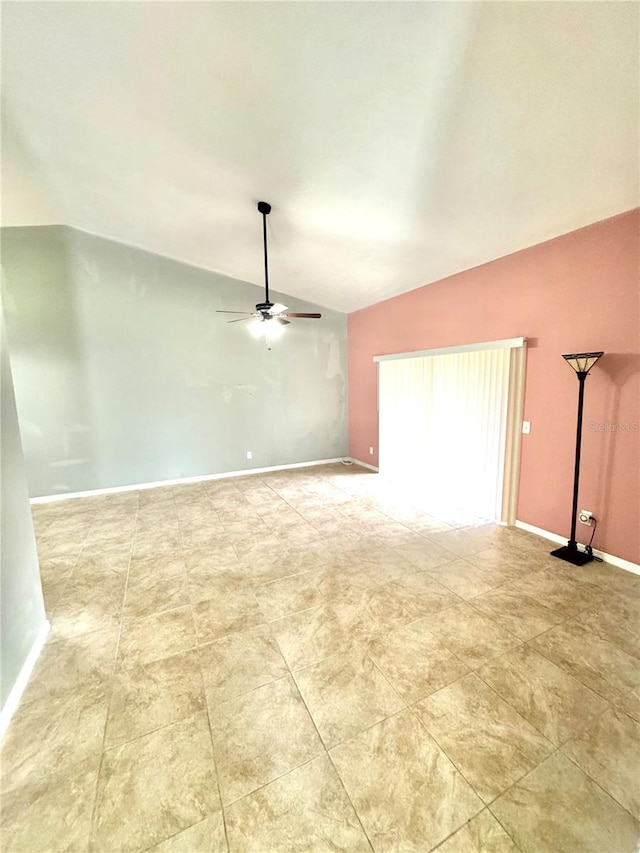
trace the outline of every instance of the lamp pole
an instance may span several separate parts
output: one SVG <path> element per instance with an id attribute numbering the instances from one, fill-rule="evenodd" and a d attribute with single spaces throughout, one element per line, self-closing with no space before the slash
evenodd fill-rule
<path id="1" fill-rule="evenodd" d="M 580 370 L 577 374 L 579 382 L 579 390 L 577 420 L 577 428 L 574 473 L 573 498 L 570 540 L 567 547 L 577 549 L 576 534 L 576 530 L 578 507 L 578 494 L 580 467 L 584 397 L 585 383 L 588 373 Z"/>
<path id="2" fill-rule="evenodd" d="M 600 352 L 575 353 L 562 356 L 576 373 L 579 383 L 579 387 L 574 474 L 571 527 L 570 538 L 567 545 L 552 551 L 551 555 L 575 565 L 584 565 L 593 559 L 592 549 L 588 547 L 584 550 L 579 550 L 576 538 L 576 529 L 578 509 L 578 495 L 581 453 L 582 429 L 585 383 L 586 378 L 593 366 L 604 353 Z"/>

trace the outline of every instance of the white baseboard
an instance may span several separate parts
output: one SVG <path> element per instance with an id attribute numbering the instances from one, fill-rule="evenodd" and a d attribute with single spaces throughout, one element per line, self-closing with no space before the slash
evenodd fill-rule
<path id="1" fill-rule="evenodd" d="M 169 486 L 195 483 L 284 470 L 325 465 L 340 462 L 347 456 L 306 462 L 259 468 L 249 469 L 183 478 L 139 484 L 121 486 L 70 493 L 36 497 L 29 500 L 32 505 L 48 503 L 57 501 L 85 497 L 89 497 L 150 489 Z"/>
<path id="2" fill-rule="evenodd" d="M 0 713 L 0 743 L 3 738 L 9 725 L 10 721 L 18 706 L 23 693 L 26 687 L 33 669 L 44 646 L 50 629 L 50 622 L 46 620 L 22 666 L 18 676 Z"/>
<path id="3" fill-rule="evenodd" d="M 593 549 L 594 555 L 600 558 L 609 564 L 630 572 L 640 575 L 640 565 L 613 555 Z M 527 523 L 518 520 L 514 523 L 516 527 L 531 533 L 538 535 L 551 541 L 563 545 L 567 543 L 567 538 Z"/>
<path id="4" fill-rule="evenodd" d="M 347 457 L 350 461 L 359 466 L 371 470 L 375 472 L 379 472 L 379 468 L 370 464 L 352 457 Z"/>

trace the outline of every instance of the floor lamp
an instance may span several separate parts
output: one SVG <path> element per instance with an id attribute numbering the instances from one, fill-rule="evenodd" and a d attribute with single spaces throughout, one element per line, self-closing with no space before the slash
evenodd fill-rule
<path id="1" fill-rule="evenodd" d="M 604 353 L 600 352 L 565 354 L 563 357 L 576 372 L 579 383 L 579 388 L 574 476 L 572 517 L 570 538 L 567 545 L 552 551 L 551 555 L 564 560 L 575 565 L 583 565 L 591 561 L 593 557 L 591 549 L 584 551 L 578 549 L 576 539 L 576 531 L 581 448 L 583 409 L 585 380 L 592 367 Z"/>

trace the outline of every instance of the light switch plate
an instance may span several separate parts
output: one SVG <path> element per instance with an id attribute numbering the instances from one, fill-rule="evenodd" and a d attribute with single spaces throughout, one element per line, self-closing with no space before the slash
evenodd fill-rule
<path id="1" fill-rule="evenodd" d="M 531 431 L 531 422 L 529 421 L 523 421 L 522 426 L 522 434 L 528 435 Z"/>

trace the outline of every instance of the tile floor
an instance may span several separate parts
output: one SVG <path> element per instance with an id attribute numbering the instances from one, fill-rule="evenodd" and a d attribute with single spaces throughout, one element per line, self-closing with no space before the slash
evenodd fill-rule
<path id="1" fill-rule="evenodd" d="M 275 853 L 279 851 L 432 851 L 448 853 L 636 853 L 640 836 L 640 577 L 600 563 L 577 569 L 548 557 L 549 543 L 525 533 L 479 522 L 434 518 L 386 492 L 376 474 L 336 465 L 34 506 L 45 598 L 53 630 L 5 739 L 2 752 L 2 849 L 7 853 L 154 851 L 165 853 Z"/>

